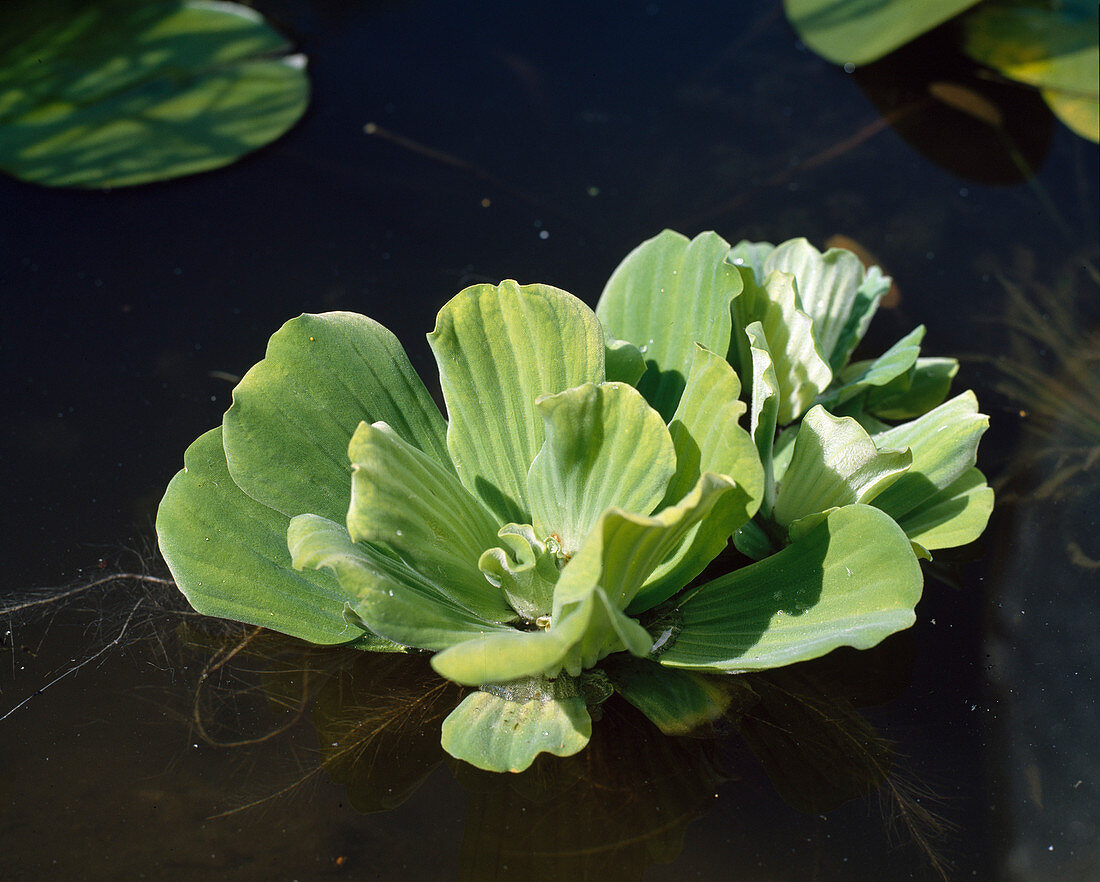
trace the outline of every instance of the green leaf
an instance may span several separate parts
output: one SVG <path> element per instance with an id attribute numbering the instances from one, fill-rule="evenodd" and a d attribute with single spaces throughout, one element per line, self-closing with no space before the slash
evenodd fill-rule
<path id="1" fill-rule="evenodd" d="M 904 380 L 907 388 L 913 377 L 912 370 L 916 364 L 925 330 L 924 326 L 918 326 L 876 359 L 852 363 L 839 374 L 837 386 L 818 399 L 817 403 L 831 410 L 868 390 L 878 390 L 894 382 Z M 901 390 L 895 387 L 896 392 Z"/>
<path id="2" fill-rule="evenodd" d="M 409 566 L 437 586 L 454 601 L 487 621 L 504 622 L 515 618 L 516 613 L 506 602 L 502 592 L 488 582 L 477 564 L 482 553 L 498 543 L 497 523 L 483 505 L 461 485 L 454 473 L 402 439 L 386 423 L 361 423 L 351 440 L 348 453 L 352 464 L 352 495 L 346 523 L 352 540 L 385 545 L 396 551 Z"/>
<path id="3" fill-rule="evenodd" d="M 765 669 L 817 658 L 842 645 L 865 649 L 915 622 L 914 608 L 921 594 L 922 575 L 908 539 L 894 521 L 872 506 L 854 505 L 836 509 L 820 525 L 778 553 L 697 588 L 675 608 L 681 629 L 659 657 L 660 663 L 673 667 L 733 672 Z"/>
<path id="4" fill-rule="evenodd" d="M 773 517 L 776 522 L 789 527 L 794 521 L 830 508 L 871 501 L 902 476 L 913 462 L 913 455 L 908 451 L 878 448 L 869 434 L 851 417 L 835 418 L 820 406 L 815 406 L 804 417 L 795 442 L 793 457 L 779 486 Z"/>
<path id="5" fill-rule="evenodd" d="M 730 690 L 717 678 L 696 672 L 665 667 L 648 660 L 628 658 L 617 659 L 607 670 L 617 691 L 648 718 L 666 735 L 688 735 L 701 726 L 723 715 L 731 702 Z"/>
<path id="6" fill-rule="evenodd" d="M 741 384 L 737 374 L 726 360 L 700 345 L 696 345 L 684 392 L 668 427 L 676 452 L 676 472 L 665 494 L 664 504 L 669 505 L 680 501 L 694 486 L 704 471 L 731 476 L 755 501 L 750 507 L 750 515 L 756 512 L 763 489 L 763 474 L 752 438 L 737 424 L 748 407 L 740 400 Z"/>
<path id="7" fill-rule="evenodd" d="M 622 382 L 635 386 L 646 369 L 645 360 L 641 350 L 629 342 L 608 337 L 605 341 L 605 356 L 606 378 L 608 382 Z"/>
<path id="8" fill-rule="evenodd" d="M 921 417 L 873 436 L 876 445 L 882 448 L 911 448 L 914 462 L 908 472 L 875 499 L 873 504 L 900 521 L 906 516 L 917 511 L 972 468 L 975 464 L 979 439 L 988 427 L 988 416 L 978 413 L 976 396 L 968 391 L 945 403 Z"/>
<path id="9" fill-rule="evenodd" d="M 977 468 L 972 468 L 909 514 L 899 519 L 899 523 L 911 540 L 926 549 L 950 548 L 967 544 L 981 535 L 991 514 L 994 502 L 994 491 L 987 486 L 984 476 Z"/>
<path id="10" fill-rule="evenodd" d="M 816 53 L 836 64 L 866 64 L 878 59 L 976 4 L 978 0 L 829 0 L 783 0 L 787 17 L 803 42 Z"/>
<path id="11" fill-rule="evenodd" d="M 106 0 L 78 3 L 19 3 L 8 0 L 0 17 L 0 169 L 26 180 L 51 186 L 116 187 L 167 179 L 224 166 L 281 136 L 302 116 L 310 97 L 303 55 L 286 55 L 290 44 L 249 7 L 230 2 Z"/>
<path id="12" fill-rule="evenodd" d="M 735 268 L 723 262 L 730 245 L 713 232 L 704 233 L 689 241 L 686 237 L 668 229 L 634 249 L 621 263 L 606 284 L 596 310 L 601 322 L 613 336 L 635 343 L 644 354 L 647 369 L 638 382 L 638 389 L 667 422 L 676 409 L 693 357 L 693 345 L 698 342 L 724 358 L 728 350 L 731 327 L 729 304 L 741 291 L 741 280 Z"/>
<path id="13" fill-rule="evenodd" d="M 396 338 L 380 324 L 355 313 L 337 312 L 302 316 L 287 322 L 270 340 L 264 360 L 252 367 L 234 390 L 233 403 L 224 419 L 225 447 L 232 476 L 245 493 L 288 516 L 310 512 L 342 523 L 348 511 L 351 482 L 348 443 L 360 422 L 386 421 L 406 440 L 446 466 L 445 422 Z"/>
<path id="14" fill-rule="evenodd" d="M 753 380 L 751 390 L 750 413 L 750 430 L 763 470 L 764 478 L 763 497 L 760 510 L 770 515 L 775 503 L 775 476 L 773 462 L 773 450 L 779 405 L 778 383 L 768 342 L 760 322 L 751 322 L 744 331 L 749 341 Z"/>
<path id="15" fill-rule="evenodd" d="M 744 269 L 745 294 L 734 303 L 733 309 L 739 326 L 746 328 L 758 321 L 767 340 L 778 385 L 778 421 L 782 426 L 798 418 L 811 404 L 816 396 L 826 388 L 832 379 L 832 373 L 822 356 L 815 340 L 812 320 L 800 307 L 794 276 L 783 271 L 771 272 L 761 285 L 757 285 Z M 747 372 L 749 365 L 742 363 L 742 370 Z"/>
<path id="16" fill-rule="evenodd" d="M 584 748 L 591 737 L 591 718 L 586 710 L 584 700 L 565 679 L 556 681 L 534 680 L 522 683 L 493 686 L 470 694 L 445 720 L 442 727 L 442 745 L 449 754 L 482 769 L 495 772 L 520 772 L 528 768 L 539 753 L 546 752 L 559 756 L 570 756 Z"/>
<path id="17" fill-rule="evenodd" d="M 185 467 L 171 480 L 158 511 L 156 525 L 160 548 L 177 584 L 194 609 L 203 614 L 264 626 L 318 644 L 344 643 L 360 637 L 362 632 L 349 626 L 341 614 L 347 597 L 335 579 L 327 574 L 294 572 L 286 540 L 289 518 L 245 495 L 230 478 L 226 465 L 220 427 L 201 435 L 185 452 Z"/>
<path id="18" fill-rule="evenodd" d="M 294 566 L 299 569 L 327 568 L 334 574 L 341 588 L 341 602 L 346 602 L 345 618 L 352 622 L 360 621 L 373 632 L 396 643 L 428 650 L 440 650 L 464 640 L 496 632 L 513 633 L 510 627 L 488 622 L 450 599 L 441 588 L 413 571 L 406 565 L 362 543 L 353 542 L 344 526 L 308 513 L 292 519 L 286 536 Z"/>
<path id="19" fill-rule="evenodd" d="M 436 358 L 449 417 L 448 448 L 462 483 L 490 509 L 500 522 L 529 523 L 531 519 L 526 494 L 528 470 L 544 439 L 544 423 L 535 406 L 536 398 L 590 382 L 604 381 L 604 333 L 592 311 L 573 295 L 546 285 L 520 286 L 508 279 L 499 286 L 477 285 L 463 290 L 444 306 L 428 339 Z"/>
<path id="20" fill-rule="evenodd" d="M 795 278 L 800 308 L 813 320 L 813 335 L 825 360 L 833 371 L 839 371 L 864 333 L 877 307 L 878 301 L 888 290 L 890 281 L 879 272 L 872 276 L 868 285 L 864 268 L 857 255 L 844 249 L 832 248 L 822 254 L 803 237 L 784 242 L 768 255 L 763 266 L 767 274 L 776 271 L 792 274 Z"/>
<path id="21" fill-rule="evenodd" d="M 531 623 L 551 612 L 553 593 L 559 575 L 557 549 L 551 549 L 537 537 L 531 525 L 507 524 L 498 531 L 499 544 L 485 551 L 479 558 L 478 566 L 490 584 L 499 587 L 514 610 Z"/>
<path id="22" fill-rule="evenodd" d="M 606 383 L 581 385 L 554 395 L 540 397 L 536 403 L 545 424 L 545 440 L 526 477 L 534 528 L 541 537 L 556 533 L 566 556 L 572 556 L 606 510 L 615 507 L 646 516 L 659 504 L 676 469 L 676 453 L 665 423 L 635 388 L 621 383 Z"/>
<path id="23" fill-rule="evenodd" d="M 966 37 L 964 49 L 975 60 L 998 70 L 1007 77 L 1037 87 L 1053 112 L 1076 133 L 1094 142 L 1100 141 L 1100 47 L 1097 40 L 1098 15 L 1095 3 L 1074 4 L 1041 2 L 987 2 L 964 19 Z"/>
<path id="24" fill-rule="evenodd" d="M 918 417 L 944 402 L 958 368 L 958 360 L 951 358 L 918 358 L 912 369 L 885 385 L 869 390 L 863 405 L 865 410 L 884 420 L 906 420 Z"/>
<path id="25" fill-rule="evenodd" d="M 563 671 L 574 676 L 591 667 L 608 654 L 628 649 L 639 655 L 647 653 L 653 642 L 646 631 L 612 604 L 605 592 L 590 578 L 588 591 L 582 597 L 564 604 L 556 603 L 550 627 L 545 630 L 528 631 L 510 630 L 459 643 L 432 657 L 432 665 L 440 675 L 464 685 L 478 685 L 530 677 L 556 677 Z"/>

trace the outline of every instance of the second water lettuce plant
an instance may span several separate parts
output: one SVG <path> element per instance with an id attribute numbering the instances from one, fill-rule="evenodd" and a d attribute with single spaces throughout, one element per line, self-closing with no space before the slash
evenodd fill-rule
<path id="1" fill-rule="evenodd" d="M 844 367 L 880 295 L 881 274 L 859 272 L 855 288 L 822 270 L 786 272 L 783 254 L 809 255 L 804 246 L 729 245 L 712 233 L 691 241 L 668 231 L 635 251 L 613 276 L 595 312 L 571 294 L 546 285 L 474 285 L 445 304 L 430 335 L 447 412 L 445 421 L 395 337 L 372 320 L 348 312 L 300 316 L 274 334 L 265 358 L 241 380 L 222 425 L 196 440 L 157 514 L 160 545 L 181 589 L 200 612 L 262 625 L 320 644 L 353 643 L 363 649 L 430 652 L 437 673 L 472 689 L 443 724 L 443 745 L 452 755 L 489 770 L 523 770 L 540 751 L 567 756 L 583 748 L 591 735 L 592 711 L 616 690 L 668 732 L 682 732 L 724 710 L 727 694 L 704 675 L 770 668 L 818 657 L 841 645 L 866 648 L 912 623 L 923 580 L 916 555 L 976 536 L 988 515 L 988 493 L 972 474 L 979 425 L 947 440 L 938 427 L 963 421 L 970 399 L 937 407 L 953 370 L 915 358 L 917 337 L 872 363 Z M 755 561 L 719 574 L 705 570 L 732 539 Z M 929 411 L 892 429 L 883 420 Z"/>

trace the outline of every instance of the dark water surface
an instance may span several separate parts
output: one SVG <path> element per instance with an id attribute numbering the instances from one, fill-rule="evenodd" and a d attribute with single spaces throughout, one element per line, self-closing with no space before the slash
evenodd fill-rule
<path id="1" fill-rule="evenodd" d="M 928 325 L 924 354 L 964 357 L 956 389 L 973 387 L 992 422 L 978 461 L 1000 493 L 992 524 L 979 544 L 936 557 L 914 627 L 876 651 L 808 671 L 864 705 L 863 717 L 896 746 L 900 784 L 949 825 L 935 844 L 951 879 L 1100 879 L 1097 684 L 1098 477 L 1097 283 L 1084 266 L 1097 266 L 1097 149 L 1053 122 L 1033 93 L 976 79 L 940 33 L 897 60 L 847 74 L 802 48 L 775 3 L 469 4 L 277 0 L 256 4 L 308 54 L 315 96 L 303 122 L 278 143 L 220 172 L 115 192 L 50 191 L 0 177 L 0 292 L 3 296 L 3 603 L 26 599 L 32 586 L 68 586 L 144 563 L 157 502 L 190 440 L 220 421 L 236 377 L 261 358 L 268 336 L 298 313 L 345 309 L 366 313 L 395 331 L 432 390 L 436 371 L 424 338 L 440 305 L 468 283 L 506 278 L 555 284 L 594 304 L 609 273 L 630 248 L 667 226 L 688 234 L 714 228 L 728 240 L 851 237 L 876 255 L 900 286 L 900 304 L 875 318 L 866 349 L 877 354 L 918 323 Z M 937 878 L 903 823 L 890 820 L 890 794 L 808 812 L 839 762 L 781 701 L 760 739 L 661 739 L 618 705 L 610 707 L 583 764 L 543 764 L 540 784 L 453 770 L 412 734 L 378 745 L 378 764 L 317 772 L 324 750 L 358 723 L 331 709 L 337 695 L 367 707 L 424 676 L 418 669 L 368 671 L 362 659 L 313 655 L 259 638 L 223 666 L 216 663 L 240 635 L 203 630 L 162 586 L 130 584 L 95 590 L 0 620 L 0 717 L 0 743 L 0 879 L 631 878 L 790 880 Z M 987 89 L 1006 117 L 1002 132 L 928 98 L 927 83 L 939 78 Z M 1005 372 L 1023 366 L 1058 383 L 1034 401 Z M 446 155 L 442 158 L 363 131 L 368 121 Z M 425 779 L 398 808 L 382 809 L 418 774 Z M 395 751 L 419 770 L 410 778 L 389 767 Z M 879 749 L 853 721 L 855 749 Z M 317 696 L 317 710 L 296 715 L 303 695 Z M 768 686 L 789 697 L 798 687 L 780 678 Z"/>

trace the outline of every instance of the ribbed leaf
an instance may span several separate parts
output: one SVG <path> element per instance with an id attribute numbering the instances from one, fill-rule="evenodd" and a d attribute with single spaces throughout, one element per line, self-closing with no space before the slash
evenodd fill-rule
<path id="1" fill-rule="evenodd" d="M 817 402 L 830 410 L 871 389 L 880 389 L 894 382 L 903 381 L 910 383 L 913 375 L 912 370 L 917 361 L 925 330 L 924 326 L 918 326 L 876 359 L 857 362 L 850 364 L 840 373 L 836 387 L 820 397 Z"/>
<path id="2" fill-rule="evenodd" d="M 360 619 L 371 631 L 397 643 L 429 650 L 440 650 L 464 640 L 498 631 L 512 633 L 512 628 L 487 622 L 454 602 L 437 586 L 417 574 L 404 564 L 361 543 L 353 542 L 344 526 L 314 515 L 301 515 L 292 520 L 286 536 L 295 567 L 301 569 L 327 568 L 333 572 L 341 588 L 341 601 L 349 604 L 349 620 Z"/>
<path id="3" fill-rule="evenodd" d="M 912 541 L 929 550 L 961 546 L 975 540 L 983 531 L 991 514 L 994 502 L 994 491 L 987 486 L 984 476 L 977 468 L 971 468 L 941 491 L 923 502 L 917 509 L 899 519 L 899 523 Z"/>
<path id="4" fill-rule="evenodd" d="M 308 512 L 342 522 L 347 514 L 351 485 L 347 446 L 360 421 L 386 421 L 406 440 L 446 466 L 445 422 L 396 338 L 378 323 L 355 313 L 338 312 L 303 316 L 287 322 L 269 341 L 265 358 L 248 371 L 233 393 L 233 404 L 224 417 L 224 444 L 233 480 L 251 497 L 290 516 Z"/>
<path id="5" fill-rule="evenodd" d="M 698 343 L 724 357 L 729 347 L 731 324 L 728 304 L 741 292 L 741 281 L 736 269 L 723 261 L 730 245 L 713 232 L 704 233 L 689 241 L 686 237 L 668 229 L 634 249 L 611 275 L 597 306 L 597 316 L 612 335 L 636 344 L 644 354 L 647 369 L 638 382 L 638 389 L 667 422 L 675 411 L 693 358 L 693 344 Z"/>
<path id="6" fill-rule="evenodd" d="M 923 505 L 962 476 L 975 465 L 979 439 L 988 427 L 988 417 L 978 412 L 976 396 L 968 391 L 948 401 L 921 417 L 873 436 L 876 446 L 894 448 L 909 447 L 913 455 L 913 464 L 907 473 L 875 499 L 873 504 L 900 521 Z"/>
<path id="7" fill-rule="evenodd" d="M 863 288 L 865 271 L 858 257 L 847 250 L 836 248 L 829 249 L 823 254 L 802 237 L 784 242 L 768 255 L 764 267 L 766 274 L 776 270 L 792 274 L 795 278 L 801 309 L 811 317 L 817 342 L 821 353 L 832 370 L 838 371 L 867 326 L 882 295 L 888 290 L 889 280 L 879 274 L 872 278 L 870 290 Z"/>
<path id="8" fill-rule="evenodd" d="M 865 430 L 852 417 L 835 418 L 820 406 L 815 406 L 804 416 L 795 443 L 792 459 L 779 486 L 773 517 L 777 523 L 786 526 L 799 519 L 833 507 L 869 502 L 900 478 L 913 462 L 913 455 L 907 450 L 880 449 Z"/>
<path id="9" fill-rule="evenodd" d="M 608 654 L 628 649 L 639 655 L 645 655 L 653 641 L 643 628 L 612 605 L 603 590 L 589 580 L 590 589 L 581 599 L 562 605 L 556 605 L 551 626 L 545 630 L 527 631 L 511 630 L 460 643 L 432 657 L 432 665 L 439 674 L 463 685 L 478 685 L 512 680 L 527 677 L 557 677 L 563 670 L 573 676 L 591 667 Z"/>
<path id="10" fill-rule="evenodd" d="M 530 523 L 530 513 L 525 494 L 528 469 L 544 440 L 543 420 L 536 410 L 535 399 L 586 383 L 604 381 L 605 334 L 589 307 L 568 293 L 546 285 L 521 286 L 508 279 L 499 286 L 477 285 L 463 290 L 444 306 L 428 339 L 436 357 L 450 422 L 446 441 L 461 482 L 491 510 L 500 523 Z"/>
<path id="11" fill-rule="evenodd" d="M 635 388 L 621 383 L 585 384 L 538 400 L 536 405 L 545 423 L 545 442 L 531 465 L 526 481 L 535 530 L 540 537 L 556 533 L 566 555 L 573 555 L 604 512 L 612 507 L 647 516 L 660 502 L 677 467 L 674 444 L 663 421 Z"/>
<path id="12" fill-rule="evenodd" d="M 819 657 L 842 645 L 866 650 L 896 631 L 909 627 L 915 619 L 913 610 L 921 595 L 922 573 L 906 536 L 894 521 L 873 507 L 854 505 L 837 509 L 820 525 L 778 553 L 697 588 L 676 608 L 680 629 L 659 656 L 660 663 L 674 667 L 730 671 L 761 670 Z"/>
<path id="13" fill-rule="evenodd" d="M 798 418 L 830 383 L 832 373 L 815 340 L 813 324 L 810 316 L 800 308 L 793 274 L 771 271 L 762 283 L 757 283 L 748 268 L 741 268 L 745 291 L 732 306 L 738 325 L 747 329 L 752 323 L 759 322 L 767 339 L 778 384 L 778 421 L 782 426 Z M 742 371 L 748 371 L 748 364 L 741 362 Z"/>
<path id="14" fill-rule="evenodd" d="M 763 469 L 764 483 L 761 510 L 770 516 L 775 500 L 775 477 L 773 463 L 773 449 L 779 404 L 778 384 L 768 341 L 759 322 L 751 322 L 744 331 L 749 342 L 752 368 L 752 379 L 750 410 L 750 432 Z"/>
<path id="15" fill-rule="evenodd" d="M 487 621 L 504 622 L 516 617 L 501 591 L 488 582 L 477 564 L 482 553 L 498 543 L 497 525 L 492 515 L 458 480 L 454 473 L 402 439 L 387 424 L 379 422 L 373 424 L 361 423 L 351 440 L 348 453 L 352 464 L 352 496 L 346 524 L 352 540 L 385 545 L 396 551 L 405 562 L 457 603 Z"/>
<path id="16" fill-rule="evenodd" d="M 863 405 L 865 410 L 884 420 L 908 420 L 919 416 L 942 404 L 950 389 L 952 381 L 958 370 L 958 360 L 951 358 L 918 358 L 910 371 L 884 386 L 869 390 Z"/>
<path id="17" fill-rule="evenodd" d="M 528 768 L 539 753 L 546 752 L 559 756 L 570 756 L 585 747 L 591 736 L 591 718 L 586 710 L 584 698 L 562 681 L 543 681 L 487 687 L 492 691 L 479 690 L 471 694 L 443 721 L 441 744 L 451 755 L 484 770 L 496 772 L 520 772 Z"/>
<path id="18" fill-rule="evenodd" d="M 230 478 L 226 465 L 220 427 L 205 433 L 187 448 L 184 468 L 171 480 L 158 511 L 156 525 L 160 548 L 179 588 L 199 613 L 266 627 L 318 644 L 344 643 L 360 637 L 362 632 L 349 627 L 342 614 L 347 595 L 333 577 L 324 573 L 300 573 L 293 570 L 286 540 L 289 518 L 244 494 Z"/>

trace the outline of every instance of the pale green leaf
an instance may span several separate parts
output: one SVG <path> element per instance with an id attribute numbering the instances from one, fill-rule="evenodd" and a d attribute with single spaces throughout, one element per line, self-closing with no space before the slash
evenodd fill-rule
<path id="1" fill-rule="evenodd" d="M 247 494 L 288 516 L 310 512 L 342 523 L 349 507 L 351 480 L 348 444 L 360 421 L 386 421 L 407 441 L 445 465 L 449 462 L 445 440 L 446 424 L 396 338 L 378 323 L 355 313 L 335 312 L 318 315 L 303 315 L 286 323 L 270 340 L 264 360 L 252 367 L 234 390 L 233 403 L 224 418 L 225 448 L 232 477 Z"/>
<path id="2" fill-rule="evenodd" d="M 633 387 L 620 383 L 584 384 L 554 395 L 540 397 L 536 403 L 545 424 L 545 442 L 532 463 L 526 481 L 535 531 L 541 536 L 557 535 L 566 556 L 574 554 L 605 511 L 613 507 L 646 516 L 660 503 L 678 464 L 671 436 L 660 416 Z"/>
<path id="3" fill-rule="evenodd" d="M 675 609 L 679 629 L 659 655 L 659 663 L 675 667 L 734 672 L 772 668 L 819 657 L 840 646 L 867 649 L 894 632 L 909 627 L 915 621 L 914 608 L 921 595 L 922 577 L 919 564 L 902 529 L 890 518 L 872 506 L 855 505 L 839 508 L 812 531 L 776 554 L 694 589 Z"/>
<path id="4" fill-rule="evenodd" d="M 652 641 L 644 629 L 613 605 L 595 581 L 599 574 L 595 566 L 580 564 L 596 574 L 586 582 L 590 589 L 578 600 L 556 605 L 549 628 L 532 631 L 509 630 L 462 642 L 432 657 L 431 664 L 440 675 L 464 685 L 478 685 L 536 676 L 557 677 L 563 670 L 571 676 L 593 666 L 608 654 L 628 649 L 639 655 L 647 653 Z"/>
<path id="5" fill-rule="evenodd" d="M 866 64 L 878 59 L 976 4 L 978 0 L 847 0 L 783 0 L 787 17 L 803 42 L 816 53 L 836 64 Z"/>
<path id="6" fill-rule="evenodd" d="M 559 575 L 557 549 L 551 549 L 537 537 L 531 525 L 506 524 L 498 532 L 499 543 L 483 553 L 478 560 L 478 567 L 491 584 L 500 588 L 514 610 L 530 622 L 551 613 L 553 593 Z"/>
<path id="7" fill-rule="evenodd" d="M 288 517 L 246 496 L 230 478 L 226 465 L 220 427 L 205 433 L 187 448 L 184 468 L 171 481 L 158 510 L 156 526 L 160 548 L 176 582 L 193 607 L 200 613 L 266 627 L 318 644 L 344 643 L 358 638 L 362 633 L 348 626 L 342 615 L 347 596 L 333 577 L 324 573 L 300 573 L 293 570 L 287 544 Z"/>
<path id="8" fill-rule="evenodd" d="M 497 544 L 497 523 L 483 505 L 459 482 L 455 473 L 403 440 L 384 421 L 371 424 L 361 423 L 351 440 L 348 453 L 352 466 L 351 502 L 347 517 L 347 528 L 352 540 L 385 545 L 394 550 L 411 568 L 437 586 L 454 601 L 487 621 L 502 622 L 515 618 L 516 613 L 505 600 L 503 593 L 488 582 L 477 564 L 483 552 Z"/>
<path id="9" fill-rule="evenodd" d="M 223 166 L 279 137 L 301 117 L 310 97 L 304 57 L 286 54 L 290 45 L 251 8 L 235 3 L 198 0 L 90 0 L 80 3 L 21 3 L 8 0 L 0 11 L 0 167 L 22 179 L 53 186 L 116 187 L 172 178 Z"/>
<path id="10" fill-rule="evenodd" d="M 833 410 L 851 399 L 872 389 L 877 390 L 897 381 L 905 381 L 907 385 L 911 382 L 913 374 L 912 370 L 916 364 L 925 330 L 924 326 L 918 326 L 876 359 L 856 362 L 849 365 L 839 374 L 835 387 L 819 398 L 817 403 Z"/>
<path id="11" fill-rule="evenodd" d="M 948 401 L 921 417 L 873 436 L 876 445 L 882 448 L 911 448 L 914 461 L 908 472 L 874 499 L 873 505 L 885 511 L 899 521 L 925 504 L 972 468 L 975 464 L 979 439 L 988 427 L 988 417 L 978 412 L 976 396 L 968 391 Z"/>
<path id="12" fill-rule="evenodd" d="M 918 358 L 911 370 L 886 385 L 869 390 L 863 404 L 865 410 L 883 420 L 907 420 L 917 417 L 943 403 L 958 369 L 958 360 L 951 358 Z"/>
<path id="13" fill-rule="evenodd" d="M 340 601 L 350 604 L 349 620 L 359 619 L 373 632 L 397 643 L 428 650 L 440 650 L 461 641 L 496 632 L 513 633 L 511 627 L 490 623 L 451 600 L 441 588 L 413 571 L 401 561 L 387 556 L 365 544 L 353 542 L 344 526 L 308 513 L 291 519 L 286 540 L 296 569 L 330 569 L 341 587 Z"/>
<path id="14" fill-rule="evenodd" d="M 605 356 L 606 378 L 608 382 L 623 382 L 635 387 L 646 368 L 645 359 L 640 349 L 632 343 L 608 337 L 605 341 Z"/>
<path id="15" fill-rule="evenodd" d="M 911 540 L 926 549 L 935 549 L 961 546 L 975 540 L 984 530 L 992 511 L 994 500 L 993 490 L 989 488 L 982 473 L 976 468 L 972 468 L 909 514 L 899 519 L 899 523 Z"/>
<path id="16" fill-rule="evenodd" d="M 778 383 L 768 342 L 760 322 L 751 322 L 744 331 L 749 342 L 753 377 L 750 404 L 750 431 L 763 469 L 764 481 L 761 509 L 765 514 L 771 514 L 775 500 L 775 476 L 773 464 L 773 452 L 779 404 Z"/>
<path id="17" fill-rule="evenodd" d="M 533 681 L 528 684 L 501 684 L 471 693 L 442 723 L 441 744 L 448 753 L 477 767 L 492 772 L 521 772 L 528 768 L 538 754 L 544 752 L 560 756 L 569 756 L 583 749 L 591 737 L 591 718 L 586 710 L 584 698 L 563 682 Z"/>
<path id="18" fill-rule="evenodd" d="M 902 476 L 914 461 L 909 451 L 878 447 L 869 434 L 853 418 L 833 416 L 820 406 L 815 406 L 804 417 L 795 441 L 793 457 L 779 486 L 773 519 L 784 527 L 799 519 L 830 508 L 871 501 Z"/>
<path id="19" fill-rule="evenodd" d="M 844 249 L 830 248 L 823 254 L 802 237 L 784 242 L 769 254 L 764 264 L 765 273 L 780 271 L 795 276 L 800 309 L 812 318 L 814 338 L 824 359 L 833 371 L 839 370 L 862 335 L 875 311 L 878 301 L 889 289 L 889 280 L 879 274 L 872 278 L 870 289 L 864 287 L 865 270 L 858 256 Z M 769 334 L 774 353 L 776 344 Z"/>
<path id="20" fill-rule="evenodd" d="M 620 264 L 606 284 L 597 307 L 597 316 L 612 335 L 636 344 L 645 356 L 646 370 L 638 382 L 638 389 L 667 422 L 676 409 L 693 357 L 693 345 L 698 342 L 724 358 L 730 342 L 731 322 L 728 305 L 741 291 L 741 279 L 735 268 L 723 262 L 730 246 L 714 232 L 703 233 L 691 240 L 678 233 L 666 230 L 634 249 Z"/>
<path id="21" fill-rule="evenodd" d="M 476 285 L 463 290 L 444 306 L 428 339 L 436 358 L 450 422 L 446 439 L 461 482 L 492 511 L 500 523 L 529 523 L 530 515 L 526 492 L 528 470 L 544 439 L 544 423 L 534 404 L 537 398 L 589 382 L 604 381 L 605 334 L 591 309 L 568 293 L 546 285 L 521 286 L 508 279 L 499 286 Z"/>

